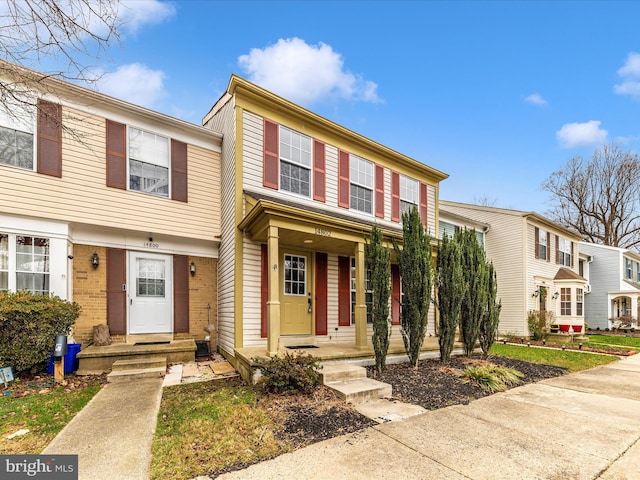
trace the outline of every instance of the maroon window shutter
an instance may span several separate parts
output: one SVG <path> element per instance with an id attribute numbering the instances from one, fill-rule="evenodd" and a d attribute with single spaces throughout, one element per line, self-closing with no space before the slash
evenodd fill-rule
<path id="1" fill-rule="evenodd" d="M 535 245 L 535 258 L 538 259 L 539 257 L 539 245 L 540 247 L 539 240 L 539 229 L 538 227 L 534 227 Z"/>
<path id="2" fill-rule="evenodd" d="M 189 274 L 188 257 L 184 255 L 173 255 L 174 299 L 174 333 L 189 333 Z"/>
<path id="3" fill-rule="evenodd" d="M 420 194 L 419 203 L 420 201 L 419 210 L 420 218 L 424 228 L 427 228 L 428 224 L 428 192 L 427 185 L 423 183 L 420 183 Z"/>
<path id="4" fill-rule="evenodd" d="M 126 125 L 107 120 L 106 125 L 106 186 L 116 188 L 127 189 L 126 166 Z"/>
<path id="5" fill-rule="evenodd" d="M 339 256 L 338 260 L 338 322 L 339 326 L 350 326 L 351 322 L 350 314 L 351 312 L 351 276 L 350 257 Z"/>
<path id="6" fill-rule="evenodd" d="M 349 153 L 341 150 L 339 152 L 338 179 L 338 206 L 345 208 L 350 208 L 350 164 Z"/>
<path id="7" fill-rule="evenodd" d="M 277 123 L 264 119 L 264 123 L 263 146 L 264 150 L 263 155 L 263 186 L 271 188 L 278 189 L 279 171 L 279 138 L 278 140 L 279 126 Z"/>
<path id="8" fill-rule="evenodd" d="M 551 256 L 550 252 L 551 248 L 551 236 L 550 232 L 547 232 L 547 259 L 546 257 L 547 262 L 550 262 L 550 258 Z M 557 256 L 556 257 L 557 259 Z"/>
<path id="9" fill-rule="evenodd" d="M 392 325 L 400 325 L 401 295 L 400 273 L 398 264 L 391 264 L 392 294 Z"/>
<path id="10" fill-rule="evenodd" d="M 327 321 L 328 317 L 328 256 L 326 253 L 316 252 L 315 287 L 315 335 L 327 335 L 328 331 Z"/>
<path id="11" fill-rule="evenodd" d="M 268 287 L 268 275 L 269 271 L 268 264 L 268 249 L 266 244 L 262 244 L 261 247 L 261 337 L 265 339 L 268 335 L 267 310 L 267 305 L 269 292 Z"/>
<path id="12" fill-rule="evenodd" d="M 400 188 L 399 173 L 395 172 L 391 172 L 391 220 L 398 222 L 400 221 Z"/>
<path id="13" fill-rule="evenodd" d="M 384 169 L 381 165 L 376 165 L 375 168 L 375 215 L 380 218 L 384 218 Z"/>
<path id="14" fill-rule="evenodd" d="M 58 177 L 62 177 L 62 143 L 61 139 L 62 123 L 61 105 L 42 100 L 38 100 L 37 133 L 37 172 L 43 174 Z"/>
<path id="15" fill-rule="evenodd" d="M 313 198 L 318 201 L 325 202 L 326 200 L 326 165 L 325 144 L 314 139 L 314 189 Z"/>
<path id="16" fill-rule="evenodd" d="M 106 266 L 107 282 L 106 286 L 107 308 L 107 323 L 110 333 L 114 335 L 126 335 L 126 292 L 125 288 L 126 284 L 126 253 L 124 249 L 120 249 L 108 248 L 106 255 Z"/>
<path id="17" fill-rule="evenodd" d="M 555 237 L 556 240 L 555 245 L 555 263 L 558 264 L 559 264 L 560 257 L 559 244 L 559 238 L 557 234 Z"/>
<path id="18" fill-rule="evenodd" d="M 187 144 L 173 139 L 171 141 L 171 195 L 173 200 L 184 202 L 188 202 L 188 193 L 187 160 Z"/>

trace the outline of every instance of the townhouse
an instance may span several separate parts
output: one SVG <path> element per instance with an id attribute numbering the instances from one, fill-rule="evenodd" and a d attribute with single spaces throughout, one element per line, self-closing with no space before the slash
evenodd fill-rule
<path id="1" fill-rule="evenodd" d="M 364 253 L 366 238 L 374 224 L 378 224 L 387 239 L 402 240 L 401 214 L 408 208 L 415 207 L 419 210 L 423 223 L 433 236 L 437 236 L 439 183 L 448 175 L 345 128 L 234 75 L 230 80 L 227 90 L 202 121 L 206 127 L 223 134 L 222 159 L 222 235 L 219 253 L 218 324 L 220 351 L 236 365 L 238 352 L 247 347 L 256 347 L 271 355 L 284 346 L 317 345 L 345 342 L 359 349 L 366 349 L 372 330 L 366 313 L 370 292 L 367 288 Z M 398 268 L 395 264 L 392 268 L 392 335 L 399 337 L 400 283 Z M 433 334 L 433 318 L 429 324 Z"/>
<path id="2" fill-rule="evenodd" d="M 216 322 L 218 250 L 221 232 L 220 189 L 220 157 L 222 137 L 216 132 L 53 78 L 44 78 L 39 73 L 2 63 L 11 83 L 11 67 L 17 76 L 30 78 L 33 89 L 15 92 L 23 101 L 8 103 L 0 116 L 0 290 L 28 290 L 78 302 L 83 309 L 73 331 L 74 339 L 86 345 L 92 341 L 94 325 L 107 324 L 115 343 L 137 343 L 167 341 L 179 338 L 205 338 L 205 327 Z"/>
<path id="3" fill-rule="evenodd" d="M 537 213 L 467 204 L 440 200 L 441 219 L 449 219 L 452 226 L 474 228 L 478 231 L 484 231 L 484 244 L 487 258 L 492 261 L 496 270 L 498 285 L 497 297 L 502 303 L 500 318 L 499 333 L 528 336 L 527 314 L 531 311 L 545 311 L 552 312 L 554 320 L 562 330 L 580 332 L 584 325 L 586 279 L 579 273 L 586 258 L 580 255 L 579 234 L 556 223 Z"/>

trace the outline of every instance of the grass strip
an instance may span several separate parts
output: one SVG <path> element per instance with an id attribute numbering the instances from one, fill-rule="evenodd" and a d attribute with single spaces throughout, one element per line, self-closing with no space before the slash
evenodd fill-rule
<path id="1" fill-rule="evenodd" d="M 97 382 L 81 390 L 65 391 L 65 386 L 55 387 L 47 392 L 19 398 L 4 396 L 0 398 L 0 454 L 39 454 L 51 441 L 89 401 L 101 388 L 101 384 Z M 28 433 L 10 439 L 6 436 L 24 429 L 29 429 Z"/>
<path id="2" fill-rule="evenodd" d="M 576 351 L 541 348 L 513 345 L 507 345 L 496 343 L 491 347 L 490 354 L 499 355 L 506 357 L 535 363 L 539 363 L 567 368 L 570 372 L 575 372 L 610 363 L 618 360 L 619 358 L 615 356 L 589 353 Z"/>
<path id="3" fill-rule="evenodd" d="M 628 347 L 640 349 L 640 337 L 621 336 L 615 335 L 597 335 L 599 334 L 592 335 L 588 335 L 589 343 L 595 343 L 607 345 L 612 345 Z"/>

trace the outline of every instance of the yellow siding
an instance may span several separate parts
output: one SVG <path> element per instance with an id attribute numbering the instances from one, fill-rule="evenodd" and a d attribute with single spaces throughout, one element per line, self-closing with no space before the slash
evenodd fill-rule
<path id="1" fill-rule="evenodd" d="M 157 233 L 207 240 L 211 240 L 220 235 L 220 190 L 219 186 L 220 170 L 219 154 L 188 144 L 188 186 L 189 202 L 185 203 L 132 191 L 127 191 L 106 187 L 105 119 L 63 108 L 63 122 L 66 128 L 63 132 L 62 151 L 62 178 L 52 177 L 21 169 L 5 167 L 0 168 L 3 186 L 0 190 L 0 204 L 4 213 L 123 229 L 150 231 Z"/>

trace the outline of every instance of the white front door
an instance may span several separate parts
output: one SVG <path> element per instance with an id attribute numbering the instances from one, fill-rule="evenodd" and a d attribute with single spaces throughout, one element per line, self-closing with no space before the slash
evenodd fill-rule
<path id="1" fill-rule="evenodd" d="M 129 252 L 129 281 L 128 286 L 129 322 L 129 334 L 173 333 L 173 302 L 172 257 L 167 255 L 139 252 Z"/>

